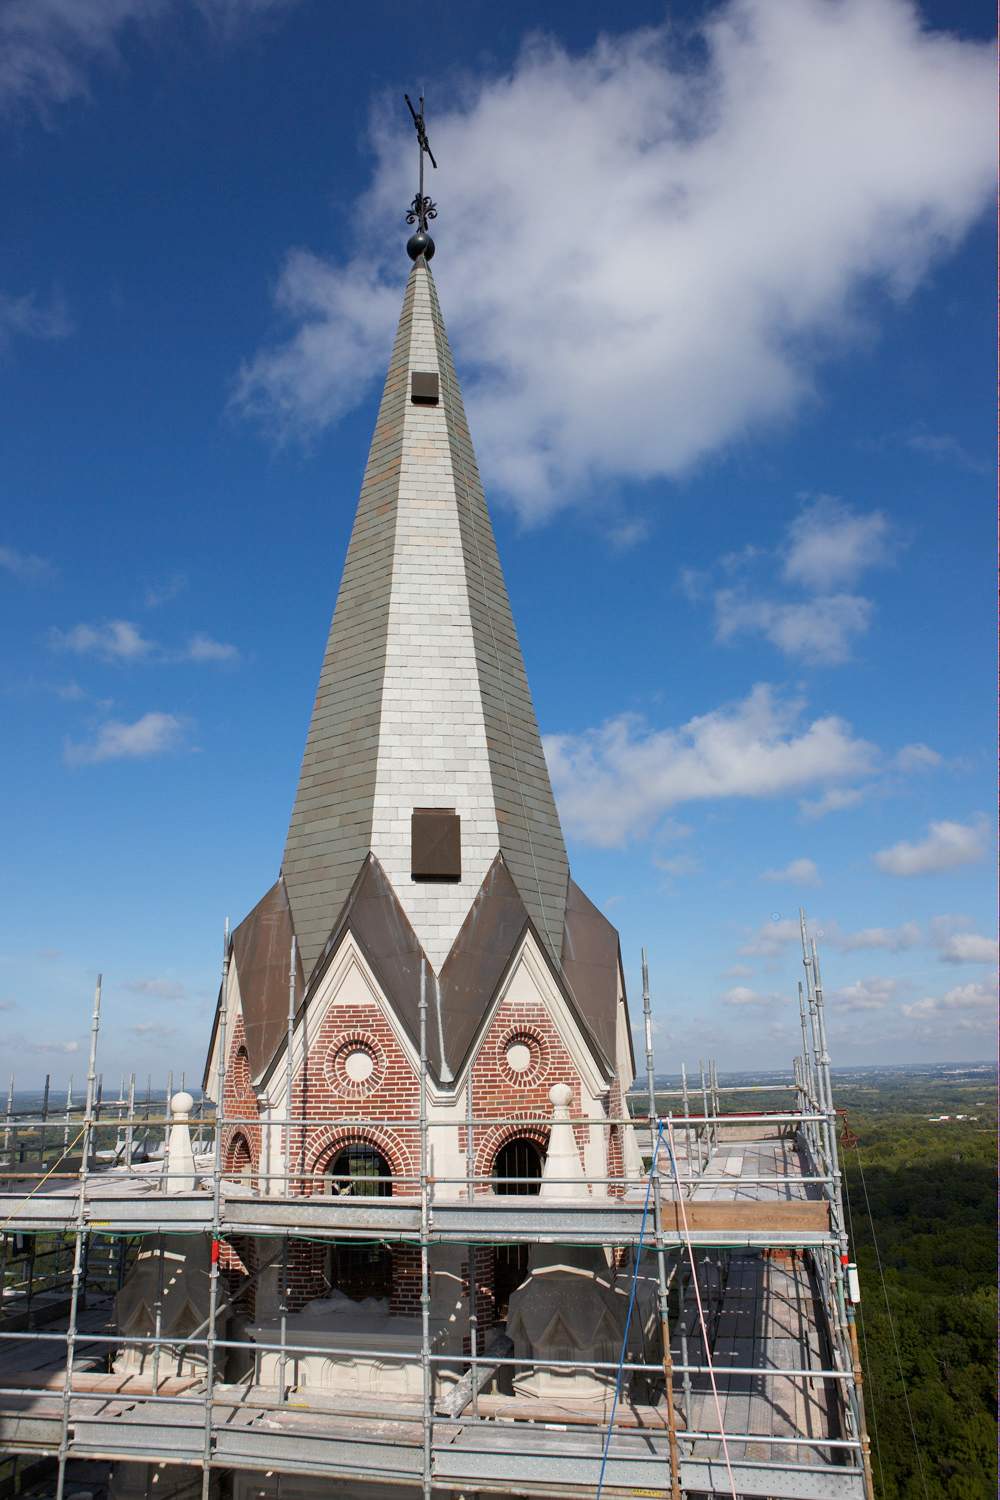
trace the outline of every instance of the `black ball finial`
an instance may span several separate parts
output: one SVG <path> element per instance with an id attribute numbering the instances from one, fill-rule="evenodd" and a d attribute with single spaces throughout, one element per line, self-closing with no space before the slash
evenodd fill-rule
<path id="1" fill-rule="evenodd" d="M 435 252 L 435 242 L 426 231 L 421 229 L 414 233 L 407 242 L 406 248 L 408 256 L 415 262 L 422 254 L 427 262 L 432 258 Z"/>

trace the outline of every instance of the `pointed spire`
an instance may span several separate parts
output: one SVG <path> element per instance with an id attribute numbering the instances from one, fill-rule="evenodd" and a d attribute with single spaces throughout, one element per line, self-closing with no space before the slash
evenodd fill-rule
<path id="1" fill-rule="evenodd" d="M 379 858 L 432 965 L 439 970 L 496 854 L 501 851 L 526 908 L 557 964 L 561 953 L 568 875 L 566 854 L 522 659 L 434 283 L 422 254 L 410 273 L 320 679 L 282 867 L 308 978 L 369 850 Z M 461 880 L 447 883 L 411 879 L 410 821 L 413 808 L 454 808 L 461 818 Z"/>

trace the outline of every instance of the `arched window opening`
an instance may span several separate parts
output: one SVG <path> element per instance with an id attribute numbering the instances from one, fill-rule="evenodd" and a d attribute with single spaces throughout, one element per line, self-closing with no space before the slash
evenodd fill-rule
<path id="1" fill-rule="evenodd" d="M 392 1192 L 391 1169 L 383 1155 L 365 1142 L 353 1142 L 338 1150 L 331 1158 L 323 1172 L 324 1192 L 337 1196 L 390 1196 Z"/>
<path id="2" fill-rule="evenodd" d="M 256 1186 L 252 1154 L 249 1143 L 244 1135 L 238 1133 L 231 1142 L 229 1153 L 229 1174 L 232 1180 L 244 1182 L 253 1187 Z"/>
<path id="3" fill-rule="evenodd" d="M 238 1096 L 243 1096 L 251 1092 L 251 1078 L 248 1053 L 246 1046 L 241 1045 L 238 1049 L 233 1060 L 233 1085 Z"/>
<path id="4" fill-rule="evenodd" d="M 544 1160 L 542 1150 L 536 1142 L 526 1138 L 515 1138 L 502 1145 L 495 1158 L 493 1172 L 494 1192 L 498 1194 L 535 1194 L 539 1192 Z"/>
<path id="5" fill-rule="evenodd" d="M 389 1298 L 392 1288 L 392 1256 L 387 1246 L 379 1244 L 338 1244 L 331 1247 L 327 1274 L 332 1288 L 356 1301 L 370 1297 Z M 327 1194 L 358 1196 L 390 1196 L 392 1191 L 390 1163 L 374 1147 L 362 1142 L 353 1142 L 334 1152 L 323 1172 L 323 1189 Z"/>
<path id="6" fill-rule="evenodd" d="M 516 1137 L 504 1144 L 496 1154 L 492 1176 L 495 1194 L 537 1195 L 540 1189 L 544 1158 L 541 1147 L 529 1138 Z M 527 1274 L 529 1245 L 521 1244 L 498 1245 L 494 1252 L 494 1293 L 496 1318 L 506 1319 L 510 1295 L 524 1280 Z"/>

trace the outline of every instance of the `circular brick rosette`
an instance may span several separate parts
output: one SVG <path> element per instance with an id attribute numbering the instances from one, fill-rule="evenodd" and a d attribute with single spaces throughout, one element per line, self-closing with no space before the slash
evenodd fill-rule
<path id="1" fill-rule="evenodd" d="M 524 1089 L 535 1087 L 547 1076 L 550 1062 L 548 1046 L 544 1036 L 530 1027 L 515 1027 L 502 1034 L 497 1043 L 497 1064 L 500 1075 L 512 1087 Z"/>
<path id="2" fill-rule="evenodd" d="M 382 1049 L 376 1038 L 369 1033 L 357 1032 L 342 1039 L 327 1051 L 323 1066 L 325 1079 L 332 1090 L 342 1097 L 354 1099 L 362 1098 L 379 1088 L 385 1077 L 387 1063 Z"/>

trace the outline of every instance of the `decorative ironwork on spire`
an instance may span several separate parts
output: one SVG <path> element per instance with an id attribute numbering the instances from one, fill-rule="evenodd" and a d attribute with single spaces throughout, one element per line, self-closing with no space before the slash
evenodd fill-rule
<path id="1" fill-rule="evenodd" d="M 435 244 L 428 232 L 428 221 L 437 218 L 437 206 L 424 192 L 424 156 L 429 157 L 432 167 L 436 169 L 437 164 L 430 147 L 425 124 L 423 94 L 419 99 L 419 110 L 415 108 L 408 94 L 403 94 L 413 120 L 418 140 L 419 170 L 419 183 L 418 190 L 405 216 L 407 224 L 419 226 L 407 243 L 407 253 L 414 262 L 422 254 L 427 261 L 434 255 Z"/>

